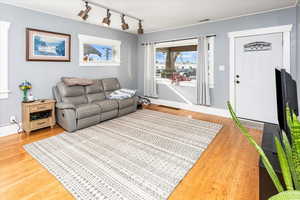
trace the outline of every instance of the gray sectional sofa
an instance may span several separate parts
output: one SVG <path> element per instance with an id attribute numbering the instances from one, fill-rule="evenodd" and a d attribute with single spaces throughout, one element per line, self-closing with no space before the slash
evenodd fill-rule
<path id="1" fill-rule="evenodd" d="M 117 78 L 107 78 L 105 79 L 94 80 L 94 82 L 92 85 L 84 86 L 68 86 L 61 82 L 57 83 L 57 85 L 53 87 L 53 93 L 56 100 L 56 115 L 58 124 L 66 130 L 70 132 L 97 124 L 103 121 L 127 114 L 136 111 L 137 107 L 137 96 L 130 98 L 118 100 L 112 100 L 107 98 L 110 93 L 121 88 L 120 84 Z"/>

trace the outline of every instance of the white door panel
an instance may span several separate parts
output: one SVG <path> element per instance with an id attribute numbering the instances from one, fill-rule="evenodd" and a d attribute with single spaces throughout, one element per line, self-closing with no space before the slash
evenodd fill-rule
<path id="1" fill-rule="evenodd" d="M 259 35 L 236 38 L 235 45 L 236 52 L 235 53 L 235 79 L 236 109 L 238 117 L 266 122 L 277 123 L 277 111 L 276 92 L 275 69 L 277 67 L 281 68 L 283 64 L 283 50 L 282 39 L 283 41 L 282 33 L 275 33 L 273 34 Z"/>

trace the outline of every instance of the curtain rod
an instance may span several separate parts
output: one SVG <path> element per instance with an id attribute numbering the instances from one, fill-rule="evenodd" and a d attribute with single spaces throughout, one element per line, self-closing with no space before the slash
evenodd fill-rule
<path id="1" fill-rule="evenodd" d="M 156 44 L 163 43 L 172 42 L 181 41 L 185 40 L 198 39 L 198 37 L 193 37 L 189 38 L 177 39 L 162 41 L 158 41 L 152 43 Z M 216 37 L 216 35 L 206 35 L 208 36 L 204 36 L 207 37 Z M 145 42 L 141 44 L 143 46 L 151 42 Z"/>
<path id="2" fill-rule="evenodd" d="M 139 21 L 143 21 L 143 20 L 139 18 L 128 14 L 117 10 L 106 6 L 95 2 L 90 0 L 81 0 L 86 3 L 86 2 L 92 5 L 103 8 L 104 9 L 108 9 L 112 12 L 117 13 L 123 15 L 123 14 L 128 17 Z"/>

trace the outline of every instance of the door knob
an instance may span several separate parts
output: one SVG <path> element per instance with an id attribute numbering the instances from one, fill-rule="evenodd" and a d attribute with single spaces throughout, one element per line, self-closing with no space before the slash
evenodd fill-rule
<path id="1" fill-rule="evenodd" d="M 236 83 L 239 84 L 241 82 L 237 80 Z"/>
<path id="2" fill-rule="evenodd" d="M 236 74 L 236 78 L 239 78 L 241 76 L 237 75 Z"/>

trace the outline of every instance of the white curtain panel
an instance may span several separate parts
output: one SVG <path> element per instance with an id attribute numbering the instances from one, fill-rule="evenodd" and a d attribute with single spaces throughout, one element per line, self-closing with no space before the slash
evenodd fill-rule
<path id="1" fill-rule="evenodd" d="M 198 40 L 198 57 L 197 76 L 197 103 L 201 105 L 211 106 L 211 99 L 209 85 L 209 75 L 208 56 L 208 42 L 207 37 L 200 37 Z"/>
<path id="2" fill-rule="evenodd" d="M 153 97 L 157 97 L 157 93 L 156 76 L 155 57 L 155 44 L 153 43 L 146 43 L 145 46 L 144 53 L 145 51 L 144 58 L 144 96 Z"/>

